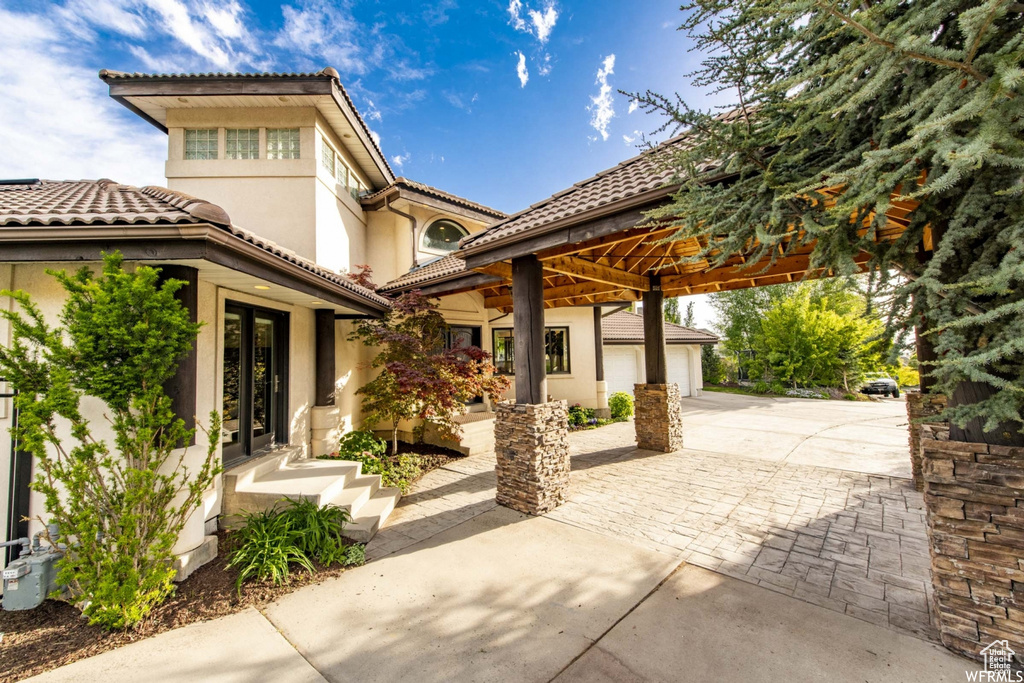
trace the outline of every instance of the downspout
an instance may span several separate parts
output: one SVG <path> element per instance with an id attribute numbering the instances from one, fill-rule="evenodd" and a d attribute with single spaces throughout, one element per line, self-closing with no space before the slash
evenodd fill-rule
<path id="1" fill-rule="evenodd" d="M 390 212 L 408 219 L 411 224 L 411 241 L 412 267 L 417 269 L 418 265 L 416 242 L 417 220 L 413 215 L 399 210 L 391 206 L 390 201 L 390 197 L 385 196 L 385 209 Z"/>

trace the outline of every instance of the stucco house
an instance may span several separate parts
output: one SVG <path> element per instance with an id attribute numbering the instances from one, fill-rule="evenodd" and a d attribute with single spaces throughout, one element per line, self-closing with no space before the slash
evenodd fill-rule
<path id="1" fill-rule="evenodd" d="M 63 304 L 62 293 L 44 269 L 98 266 L 102 253 L 120 249 L 128 264 L 147 263 L 188 284 L 178 294 L 194 319 L 204 323 L 195 351 L 181 365 L 169 391 L 177 413 L 189 422 L 218 410 L 225 423 L 218 447 L 225 470 L 181 535 L 174 551 L 182 557 L 182 577 L 212 555 L 218 520 L 298 492 L 349 508 L 355 520 L 346 533 L 360 540 L 373 536 L 395 505 L 400 495 L 343 463 L 309 459 L 330 450 L 341 434 L 363 424 L 357 390 L 365 381 L 371 350 L 347 340 L 354 319 L 386 312 L 391 294 L 415 288 L 439 296 L 453 335 L 490 351 L 500 372 L 516 372 L 510 294 L 486 288 L 507 275 L 499 263 L 490 274 L 467 270 L 462 252 L 471 242 L 524 219 L 536 206 L 513 216 L 405 178 L 397 178 L 332 68 L 313 73 L 156 75 L 101 71 L 111 97 L 167 134 L 166 187 L 137 187 L 112 181 L 0 180 L 0 288 L 27 290 L 54 319 Z M 603 304 L 638 300 L 638 291 L 601 283 L 603 270 L 592 272 L 594 295 L 577 307 L 550 308 L 543 319 L 549 396 L 599 410 L 606 409 L 609 389 L 604 366 L 614 368 L 613 387 L 629 389 L 628 355 L 643 341 L 624 334 L 635 315 L 619 311 L 602 322 Z M 37 523 L 22 520 L 44 514 L 42 500 L 28 489 L 33 465 L 7 436 L 0 438 L 0 496 L 7 539 L 30 535 Z M 674 355 L 669 365 L 687 395 L 700 393 L 699 344 L 708 343 L 698 332 L 668 327 Z M 470 452 L 493 447 L 493 407 L 484 401 L 468 406 L 461 449 Z M 378 291 L 363 288 L 345 275 L 363 263 L 372 267 Z M 9 398 L 0 398 L 0 430 L 5 436 L 16 418 Z M 573 265 L 550 263 L 555 293 L 558 284 Z M 0 344 L 10 342 L 10 331 L 0 321 Z M 190 457 L 203 457 L 203 432 Z M 92 404 L 93 418 L 101 418 L 102 406 Z"/>

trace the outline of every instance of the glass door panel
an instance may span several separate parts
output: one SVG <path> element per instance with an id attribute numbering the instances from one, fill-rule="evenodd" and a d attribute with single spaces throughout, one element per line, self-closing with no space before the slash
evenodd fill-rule
<path id="1" fill-rule="evenodd" d="M 222 410 L 223 428 L 222 439 L 224 466 L 235 465 L 263 449 L 273 446 L 287 432 L 285 428 L 284 393 L 286 385 L 287 314 L 229 303 L 225 309 L 223 344 L 223 405 Z"/>
<path id="2" fill-rule="evenodd" d="M 273 421 L 276 413 L 275 388 L 277 377 L 277 370 L 275 360 L 275 318 L 263 312 L 256 312 L 254 328 L 253 385 L 253 420 L 252 424 L 253 442 L 253 450 L 257 450 L 271 444 L 274 438 L 274 428 Z"/>
<path id="3" fill-rule="evenodd" d="M 225 462 L 244 456 L 242 427 L 244 398 L 243 393 L 244 377 L 243 340 L 244 312 L 238 309 L 228 308 L 225 314 L 223 345 L 223 383 L 222 434 L 223 456 Z"/>

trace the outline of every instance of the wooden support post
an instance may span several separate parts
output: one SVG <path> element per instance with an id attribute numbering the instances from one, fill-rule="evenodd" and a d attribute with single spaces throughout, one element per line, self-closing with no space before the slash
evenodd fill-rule
<path id="1" fill-rule="evenodd" d="M 596 381 L 600 382 L 604 380 L 603 339 L 602 320 L 602 312 L 603 310 L 601 306 L 595 306 L 593 310 L 594 324 L 595 362 Z"/>
<path id="2" fill-rule="evenodd" d="M 665 384 L 667 380 L 667 365 L 664 326 L 663 301 L 664 297 L 659 278 L 655 276 L 650 276 L 651 289 L 643 294 L 643 314 L 646 384 Z"/>
<path id="3" fill-rule="evenodd" d="M 194 429 L 196 424 L 197 379 L 198 357 L 194 343 L 192 349 L 180 360 L 173 377 L 164 384 L 164 392 L 170 397 L 172 409 L 176 416 L 183 420 L 187 429 Z M 175 293 L 175 297 L 187 311 L 191 322 L 198 322 L 198 269 L 189 266 L 167 264 L 160 266 L 160 282 L 172 279 L 184 281 L 184 285 Z M 189 442 L 178 446 L 191 446 L 195 444 L 195 436 Z"/>
<path id="4" fill-rule="evenodd" d="M 543 268 L 537 257 L 533 254 L 512 259 L 512 280 L 516 402 L 520 404 L 541 404 L 547 402 L 543 285 Z"/>
<path id="5" fill-rule="evenodd" d="M 335 311 L 328 309 L 317 309 L 315 313 L 315 406 L 335 406 L 335 383 L 336 379 L 335 364 L 336 341 L 335 324 Z"/>

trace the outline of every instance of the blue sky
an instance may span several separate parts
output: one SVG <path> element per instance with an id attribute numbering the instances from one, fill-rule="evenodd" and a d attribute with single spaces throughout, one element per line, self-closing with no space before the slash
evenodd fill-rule
<path id="1" fill-rule="evenodd" d="M 690 88 L 686 76 L 698 60 L 685 36 L 676 29 L 681 20 L 678 0 L 430 0 L 423 2 L 376 0 L 289 0 L 283 3 L 258 0 L 73 0 L 60 2 L 0 0 L 0 149 L 0 177 L 87 178 L 108 177 L 131 185 L 162 184 L 166 137 L 112 101 L 96 74 L 100 68 L 149 72 L 214 71 L 314 71 L 334 65 L 396 173 L 511 213 L 636 154 L 641 134 L 650 134 L 662 121 L 631 108 L 620 91 L 680 92 L 692 106 L 710 107 L 717 102 Z"/>

